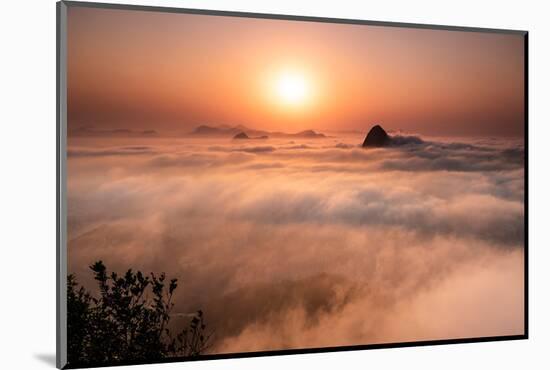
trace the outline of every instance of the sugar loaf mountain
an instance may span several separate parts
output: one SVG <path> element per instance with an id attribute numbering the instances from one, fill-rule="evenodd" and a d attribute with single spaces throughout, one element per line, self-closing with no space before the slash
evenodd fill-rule
<path id="1" fill-rule="evenodd" d="M 379 125 L 376 125 L 371 128 L 366 137 L 361 147 L 382 147 L 386 146 L 390 143 L 391 139 L 385 130 Z"/>

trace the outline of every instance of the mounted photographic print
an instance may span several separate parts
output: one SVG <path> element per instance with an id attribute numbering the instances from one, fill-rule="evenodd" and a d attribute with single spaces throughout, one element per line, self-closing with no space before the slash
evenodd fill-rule
<path id="1" fill-rule="evenodd" d="M 516 31 L 91 3 L 58 2 L 58 364 L 59 368 L 72 368 L 440 344 L 527 338 L 527 181 L 527 31 Z"/>

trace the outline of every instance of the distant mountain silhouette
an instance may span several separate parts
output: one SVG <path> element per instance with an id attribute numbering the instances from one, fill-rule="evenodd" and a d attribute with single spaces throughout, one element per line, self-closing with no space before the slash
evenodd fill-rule
<path id="1" fill-rule="evenodd" d="M 307 130 L 296 133 L 274 132 L 253 129 L 242 125 L 231 127 L 226 125 L 220 126 L 216 126 L 200 125 L 191 131 L 190 135 L 205 136 L 223 136 L 228 137 L 230 136 L 236 139 L 244 139 L 244 137 L 237 138 L 236 135 L 244 134 L 248 136 L 248 138 L 261 139 L 266 139 L 270 137 L 283 137 L 306 138 L 322 138 L 326 137 L 324 134 L 316 132 L 313 130 Z"/>
<path id="2" fill-rule="evenodd" d="M 191 135 L 210 136 L 234 136 L 239 134 L 244 133 L 249 136 L 257 136 L 268 135 L 268 132 L 258 130 L 250 129 L 242 125 L 232 127 L 225 125 L 219 126 L 215 126 L 201 125 L 192 130 Z"/>
<path id="3" fill-rule="evenodd" d="M 107 129 L 102 129 L 96 128 L 92 126 L 82 126 L 72 129 L 68 129 L 68 135 L 71 136 L 130 136 L 134 137 L 138 136 L 154 136 L 158 135 L 158 132 L 154 130 L 133 130 L 125 128 Z"/>
<path id="4" fill-rule="evenodd" d="M 199 135 L 219 135 L 224 134 L 233 129 L 228 128 L 216 127 L 214 127 L 208 126 L 207 125 L 203 125 L 196 127 L 192 132 L 192 134 Z"/>
<path id="5" fill-rule="evenodd" d="M 246 134 L 247 133 L 241 132 L 240 132 L 233 137 L 234 140 L 264 140 L 270 138 L 266 135 L 254 137 L 251 137 Z"/>
<path id="6" fill-rule="evenodd" d="M 241 132 L 237 134 L 232 138 L 235 139 L 250 139 L 250 138 L 246 133 L 242 132 Z"/>
<path id="7" fill-rule="evenodd" d="M 298 137 L 315 138 L 319 138 L 326 137 L 324 134 L 315 132 L 316 131 L 310 130 L 307 130 L 303 131 L 293 135 L 294 136 Z"/>
<path id="8" fill-rule="evenodd" d="M 380 125 L 376 125 L 371 128 L 366 137 L 362 145 L 364 147 L 382 147 L 388 145 L 390 141 L 390 138 L 384 129 Z"/>

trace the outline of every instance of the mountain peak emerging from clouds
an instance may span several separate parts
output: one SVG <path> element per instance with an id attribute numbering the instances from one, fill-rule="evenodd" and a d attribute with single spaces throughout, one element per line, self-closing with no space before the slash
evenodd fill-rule
<path id="1" fill-rule="evenodd" d="M 363 143 L 362 147 L 381 147 L 385 146 L 390 142 L 390 138 L 385 130 L 379 125 L 376 125 L 371 128 L 366 137 Z"/>

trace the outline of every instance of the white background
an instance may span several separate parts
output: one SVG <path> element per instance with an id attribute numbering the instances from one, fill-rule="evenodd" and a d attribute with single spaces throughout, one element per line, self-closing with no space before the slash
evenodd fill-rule
<path id="1" fill-rule="evenodd" d="M 0 29 L 0 70 L 1 76 L 0 125 L 0 292 L 0 369 L 27 369 L 54 368 L 55 359 L 55 57 L 55 0 L 11 0 L 2 2 Z M 529 178 L 530 210 L 529 214 L 530 340 L 519 341 L 454 345 L 307 355 L 301 355 L 142 366 L 132 369 L 224 369 L 337 368 L 363 369 L 367 368 L 458 369 L 467 368 L 550 369 L 550 305 L 549 294 L 550 247 L 546 220 L 550 185 L 548 148 L 550 95 L 548 91 L 550 66 L 550 31 L 549 12 L 545 1 L 436 1 L 419 0 L 337 1 L 275 0 L 127 1 L 136 4 L 347 18 L 481 27 L 522 29 L 530 31 L 529 69 L 530 73 L 529 104 L 530 119 Z"/>

